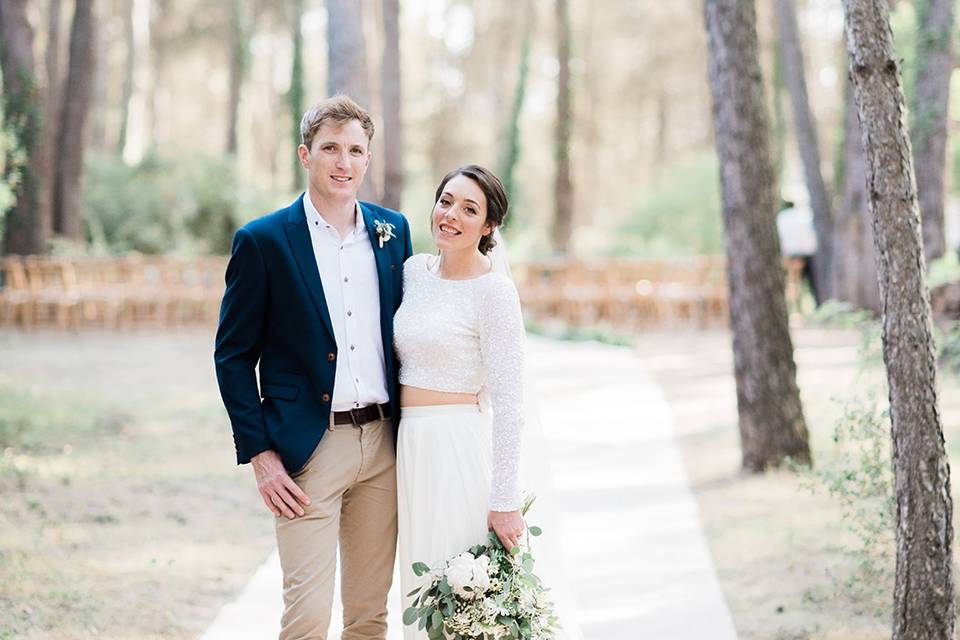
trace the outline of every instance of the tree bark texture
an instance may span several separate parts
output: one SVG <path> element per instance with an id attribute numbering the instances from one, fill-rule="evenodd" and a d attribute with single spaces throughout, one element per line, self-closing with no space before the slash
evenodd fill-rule
<path id="1" fill-rule="evenodd" d="M 951 75 L 953 68 L 954 0 L 915 0 L 914 4 L 917 18 L 916 74 L 910 104 L 910 129 L 922 226 L 925 256 L 928 261 L 942 256 L 946 249 L 944 221 L 944 189 L 946 149 L 948 134 L 948 101 Z"/>
<path id="2" fill-rule="evenodd" d="M 15 204 L 5 215 L 3 250 L 4 254 L 29 254 L 42 253 L 45 248 L 45 231 L 39 215 L 38 205 L 40 165 L 39 160 L 41 125 L 41 111 L 35 73 L 33 50 L 33 31 L 27 19 L 27 0 L 4 0 L 0 5 L 0 68 L 3 74 L 4 121 L 14 131 L 18 148 L 26 155 L 23 163 L 13 167 L 8 166 L 4 179 L 16 179 Z"/>
<path id="3" fill-rule="evenodd" d="M 350 97 L 362 107 L 370 111 L 371 105 L 366 57 L 366 43 L 363 28 L 362 4 L 356 0 L 327 0 L 328 79 L 327 90 L 329 95 L 344 94 Z M 378 200 L 372 177 L 372 173 L 369 169 L 359 191 L 360 198 L 366 200 Z M 375 157 L 371 162 L 371 167 L 376 161 Z"/>
<path id="4" fill-rule="evenodd" d="M 936 365 L 930 305 L 927 291 L 920 218 L 897 54 L 894 50 L 886 0 L 844 0 L 846 38 L 850 59 L 850 75 L 858 109 L 862 142 L 866 159 L 869 206 L 872 215 L 883 310 L 883 348 L 889 386 L 893 462 L 897 505 L 897 553 L 893 629 L 893 640 L 953 640 L 955 621 L 954 584 L 952 573 L 952 505 L 949 464 L 946 456 L 936 388 Z"/>
<path id="5" fill-rule="evenodd" d="M 400 210 L 404 179 L 402 157 L 403 145 L 401 109 L 402 102 L 399 36 L 399 0 L 383 0 L 382 7 L 384 34 L 384 44 L 381 75 L 381 96 L 383 107 L 384 137 L 384 170 L 382 203 L 393 210 Z"/>
<path id="6" fill-rule="evenodd" d="M 556 255 L 569 255 L 573 221 L 573 187 L 570 164 L 570 143 L 573 121 L 570 78 L 571 36 L 568 0 L 555 0 L 555 5 L 558 36 L 558 58 L 559 66 L 558 77 L 557 116 L 555 146 L 555 183 L 554 187 L 555 215 L 552 231 L 553 248 Z"/>
<path id="7" fill-rule="evenodd" d="M 833 216 L 825 183 L 822 174 L 817 129 L 809 103 L 796 11 L 795 0 L 776 0 L 775 7 L 780 38 L 784 76 L 791 100 L 793 120 L 807 188 L 813 213 L 817 244 L 817 251 L 812 263 L 817 295 L 817 303 L 830 298 L 833 226 Z"/>
<path id="8" fill-rule="evenodd" d="M 834 226 L 833 295 L 838 300 L 847 302 L 858 308 L 880 313 L 880 298 L 873 237 L 873 230 L 867 203 L 865 166 L 857 110 L 849 80 L 845 88 L 845 112 L 843 150 L 842 200 Z"/>
<path id="9" fill-rule="evenodd" d="M 93 13 L 93 0 L 77 0 L 71 30 L 69 62 L 61 112 L 59 136 L 60 145 L 57 163 L 54 204 L 54 229 L 60 234 L 77 241 L 83 240 L 82 205 L 82 180 L 84 164 L 85 133 L 93 87 L 95 56 L 95 41 Z"/>
<path id="10" fill-rule="evenodd" d="M 730 307 L 743 469 L 756 473 L 780 464 L 788 457 L 802 463 L 811 462 L 807 430 L 798 391 L 792 342 L 788 327 L 784 288 L 785 281 L 775 221 L 776 200 L 769 144 L 769 132 L 758 52 L 754 0 L 705 0 L 705 13 L 709 52 L 709 76 L 713 99 L 716 143 L 719 158 L 729 286 Z"/>

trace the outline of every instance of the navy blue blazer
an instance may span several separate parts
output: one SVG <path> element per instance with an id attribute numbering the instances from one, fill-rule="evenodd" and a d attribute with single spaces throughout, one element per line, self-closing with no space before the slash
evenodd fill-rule
<path id="1" fill-rule="evenodd" d="M 289 473 L 301 469 L 325 433 L 330 416 L 338 350 L 308 228 L 301 195 L 292 205 L 247 223 L 236 232 L 226 274 L 226 288 L 221 307 L 214 358 L 221 395 L 232 425 L 238 464 L 245 464 L 260 452 L 270 449 L 277 451 Z M 413 253 L 408 222 L 401 213 L 361 201 L 360 207 L 374 252 L 379 283 L 381 333 L 394 429 L 399 421 L 398 367 L 393 348 L 393 318 L 402 298 L 402 263 Z M 375 220 L 393 224 L 395 237 L 380 247 L 375 231 Z M 259 390 L 255 370 L 259 368 Z"/>

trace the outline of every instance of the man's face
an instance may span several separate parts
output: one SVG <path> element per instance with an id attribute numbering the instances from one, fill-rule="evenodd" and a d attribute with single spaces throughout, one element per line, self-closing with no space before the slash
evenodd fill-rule
<path id="1" fill-rule="evenodd" d="M 323 124 L 315 134 L 310 151 L 302 143 L 297 150 L 301 164 L 308 172 L 309 182 L 314 192 L 324 200 L 333 201 L 351 200 L 355 199 L 370 161 L 369 142 L 367 136 L 358 120 L 351 120 L 345 123 L 328 122 Z"/>

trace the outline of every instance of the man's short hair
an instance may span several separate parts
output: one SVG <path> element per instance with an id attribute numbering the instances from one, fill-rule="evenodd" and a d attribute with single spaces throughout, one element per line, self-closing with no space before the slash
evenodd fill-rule
<path id="1" fill-rule="evenodd" d="M 368 138 L 368 143 L 372 140 L 374 133 L 374 124 L 368 112 L 346 95 L 338 94 L 319 103 L 305 112 L 300 123 L 300 132 L 302 142 L 308 149 L 312 149 L 312 142 L 317 132 L 324 123 L 333 122 L 341 125 L 353 120 L 359 121 Z"/>

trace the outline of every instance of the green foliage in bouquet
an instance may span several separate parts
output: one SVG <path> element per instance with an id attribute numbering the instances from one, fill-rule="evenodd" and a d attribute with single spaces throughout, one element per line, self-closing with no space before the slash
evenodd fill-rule
<path id="1" fill-rule="evenodd" d="M 505 549 L 494 532 L 490 532 L 486 543 L 477 545 L 447 561 L 444 567 L 432 569 L 423 562 L 415 562 L 412 567 L 417 576 L 430 576 L 426 583 L 407 594 L 407 598 L 417 596 L 413 605 L 405 610 L 402 621 L 407 625 L 417 624 L 419 629 L 425 631 L 430 640 L 504 640 L 508 639 L 551 640 L 557 631 L 558 623 L 545 587 L 533 571 L 535 560 L 530 550 L 529 537 L 542 534 L 540 527 L 530 526 L 524 548 Z M 534 500 L 528 497 L 522 510 L 525 516 Z"/>

